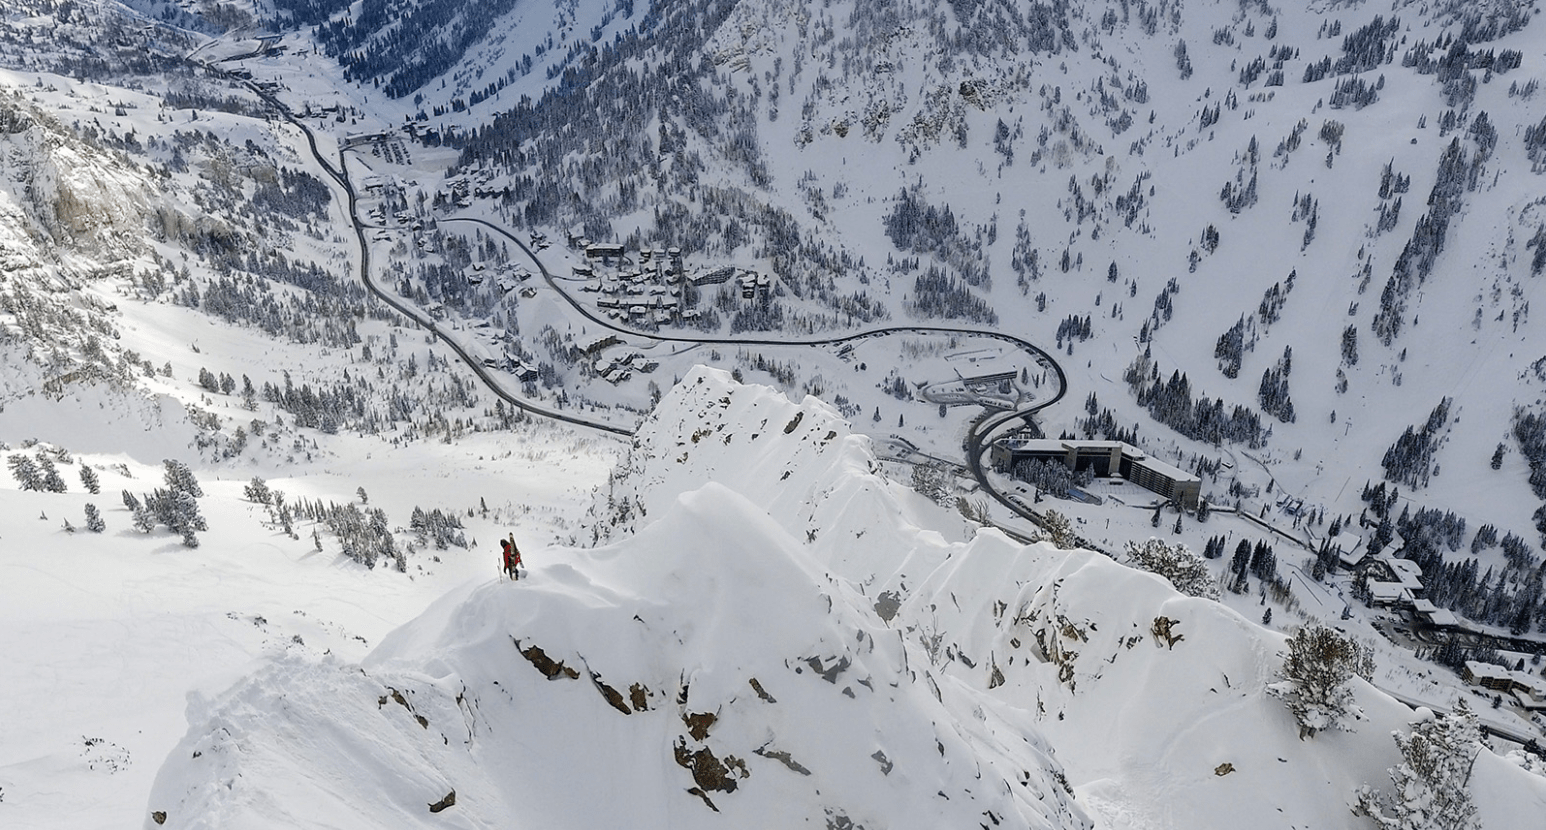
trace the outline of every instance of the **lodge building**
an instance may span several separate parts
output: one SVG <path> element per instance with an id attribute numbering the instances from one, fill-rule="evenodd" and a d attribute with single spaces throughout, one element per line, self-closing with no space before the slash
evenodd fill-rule
<path id="1" fill-rule="evenodd" d="M 1118 441 L 1005 438 L 995 442 L 991 447 L 990 458 L 994 468 L 1007 475 L 1022 461 L 1038 460 L 1061 463 L 1075 472 L 1088 470 L 1096 477 L 1117 476 L 1188 508 L 1195 508 L 1200 498 L 1201 482 L 1199 478 L 1161 460 L 1150 457 L 1140 449 Z"/>

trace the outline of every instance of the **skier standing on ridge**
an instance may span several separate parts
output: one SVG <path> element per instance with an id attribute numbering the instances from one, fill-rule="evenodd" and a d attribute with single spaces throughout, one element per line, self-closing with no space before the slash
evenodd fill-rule
<path id="1" fill-rule="evenodd" d="M 518 567 L 521 563 L 520 553 L 516 545 L 512 534 L 506 539 L 501 539 L 503 573 L 513 581 L 518 581 L 519 577 Z"/>

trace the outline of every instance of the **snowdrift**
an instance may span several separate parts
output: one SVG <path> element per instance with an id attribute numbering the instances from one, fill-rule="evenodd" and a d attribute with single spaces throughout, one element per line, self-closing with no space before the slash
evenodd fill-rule
<path id="1" fill-rule="evenodd" d="M 1088 827 L 1090 812 L 1108 827 L 1361 827 L 1347 809 L 1354 785 L 1382 783 L 1396 755 L 1389 731 L 1405 727 L 1409 712 L 1368 685 L 1356 690 L 1369 723 L 1303 743 L 1283 704 L 1263 692 L 1281 661 L 1282 640 L 1216 603 L 1180 596 L 1164 581 L 1087 552 L 1017 545 L 993 530 L 948 542 L 960 521 L 879 477 L 864 440 L 816 400 L 793 404 L 769 389 L 737 385 L 723 373 L 702 368 L 665 397 L 597 510 L 599 548 L 529 551 L 527 580 L 464 586 L 380 644 L 362 666 L 293 660 L 274 663 L 214 700 L 192 700 L 189 733 L 159 773 L 146 826 L 191 827 L 479 827 L 518 822 L 558 826 Z M 1506 822 L 1546 794 L 1546 782 L 1507 764 L 1477 763 L 1473 786 L 1489 795 L 1483 818 Z"/>

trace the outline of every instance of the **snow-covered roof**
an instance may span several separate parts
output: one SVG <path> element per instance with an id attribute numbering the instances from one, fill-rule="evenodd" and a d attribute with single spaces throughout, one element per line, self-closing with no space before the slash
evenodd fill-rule
<path id="1" fill-rule="evenodd" d="M 1368 547 L 1359 545 L 1349 549 L 1344 549 L 1339 558 L 1344 565 L 1350 567 L 1354 567 L 1361 563 L 1368 555 Z"/>
<path id="2" fill-rule="evenodd" d="M 1010 450 L 1025 452 L 1052 452 L 1061 453 L 1066 452 L 1065 442 L 1057 439 L 1031 439 L 1017 438 L 1008 440 L 1007 445 Z"/>
<path id="3" fill-rule="evenodd" d="M 1386 565 L 1399 583 L 1404 587 L 1414 590 L 1419 590 L 1424 586 L 1421 580 L 1422 572 L 1421 567 L 1411 560 L 1397 558 L 1389 552 L 1392 549 L 1388 547 L 1376 555 L 1377 560 Z"/>
<path id="4" fill-rule="evenodd" d="M 1473 678 L 1479 679 L 1486 678 L 1503 680 L 1508 679 L 1511 672 L 1503 667 L 1494 664 L 1475 661 L 1466 661 L 1465 666 Z"/>
<path id="5" fill-rule="evenodd" d="M 1200 478 L 1196 476 L 1157 458 L 1149 457 L 1142 451 L 1127 445 L 1121 445 L 1123 455 L 1153 472 L 1167 477 L 1176 482 L 1191 482 L 1200 483 Z"/>
<path id="6" fill-rule="evenodd" d="M 1448 627 L 1457 627 L 1460 623 L 1459 618 L 1453 613 L 1446 609 L 1437 609 L 1425 615 L 1430 623 L 1435 626 Z"/>
<path id="7" fill-rule="evenodd" d="M 1329 540 L 1332 546 L 1339 548 L 1345 554 L 1350 554 L 1364 547 L 1362 536 L 1347 529 L 1343 529 Z"/>
<path id="8" fill-rule="evenodd" d="M 1369 581 L 1368 586 L 1372 599 L 1377 603 L 1391 604 L 1402 600 L 1406 593 L 1402 584 L 1397 582 Z"/>

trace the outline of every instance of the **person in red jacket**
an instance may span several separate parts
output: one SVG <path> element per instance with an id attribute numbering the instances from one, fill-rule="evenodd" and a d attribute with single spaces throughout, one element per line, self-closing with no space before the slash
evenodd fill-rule
<path id="1" fill-rule="evenodd" d="M 512 535 L 508 538 L 500 540 L 502 551 L 503 572 L 513 580 L 519 580 L 519 572 L 518 567 L 521 563 L 521 557 Z"/>

